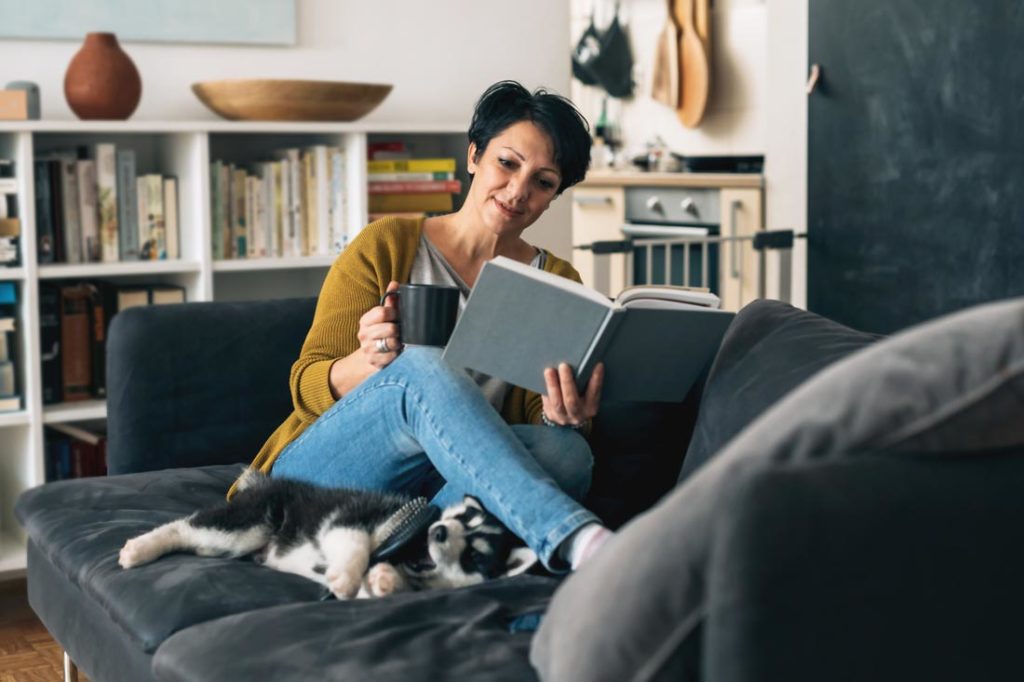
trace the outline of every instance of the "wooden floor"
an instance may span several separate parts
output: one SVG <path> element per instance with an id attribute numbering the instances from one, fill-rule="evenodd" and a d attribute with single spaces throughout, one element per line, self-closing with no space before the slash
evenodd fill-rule
<path id="1" fill-rule="evenodd" d="M 28 604 L 25 580 L 0 581 L 0 682 L 55 682 L 63 679 L 63 652 L 35 616 Z M 79 675 L 79 680 L 86 680 L 85 675 Z"/>

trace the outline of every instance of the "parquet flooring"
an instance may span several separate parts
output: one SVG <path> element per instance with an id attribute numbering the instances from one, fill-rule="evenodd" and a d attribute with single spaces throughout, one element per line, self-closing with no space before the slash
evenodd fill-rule
<path id="1" fill-rule="evenodd" d="M 59 682 L 63 676 L 63 653 L 61 648 L 50 636 L 28 605 L 25 580 L 0 582 L 0 682 Z M 83 681 L 88 679 L 80 673 L 79 680 Z"/>

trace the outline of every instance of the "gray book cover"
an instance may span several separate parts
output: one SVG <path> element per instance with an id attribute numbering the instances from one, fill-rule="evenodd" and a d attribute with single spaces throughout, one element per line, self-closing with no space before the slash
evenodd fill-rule
<path id="1" fill-rule="evenodd" d="M 605 362 L 606 374 L 602 400 L 681 401 L 714 355 L 733 314 L 715 309 L 686 306 L 652 309 L 620 306 L 590 288 L 500 256 L 485 264 L 443 355 L 454 366 L 476 370 L 545 395 L 544 369 L 566 361 L 574 370 L 579 388 L 584 388 L 597 361 Z"/>
<path id="2" fill-rule="evenodd" d="M 139 260 L 138 204 L 136 180 L 136 168 L 135 151 L 131 149 L 116 149 L 117 179 L 118 226 L 121 260 Z"/>

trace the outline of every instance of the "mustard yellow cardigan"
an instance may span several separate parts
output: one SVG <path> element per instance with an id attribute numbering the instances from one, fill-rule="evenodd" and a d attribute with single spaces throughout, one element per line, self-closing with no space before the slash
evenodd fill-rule
<path id="1" fill-rule="evenodd" d="M 335 403 L 329 384 L 329 370 L 334 361 L 350 354 L 360 346 L 357 337 L 360 316 L 378 304 L 390 281 L 408 282 L 422 231 L 422 219 L 387 217 L 369 224 L 332 264 L 321 289 L 313 321 L 298 358 L 292 366 L 289 381 L 295 410 L 270 436 L 250 465 L 268 474 L 281 451 Z M 512 386 L 503 405 L 502 416 L 510 424 L 541 423 L 541 395 Z M 582 280 L 571 264 L 547 252 L 544 267 L 546 271 L 577 281 Z"/>

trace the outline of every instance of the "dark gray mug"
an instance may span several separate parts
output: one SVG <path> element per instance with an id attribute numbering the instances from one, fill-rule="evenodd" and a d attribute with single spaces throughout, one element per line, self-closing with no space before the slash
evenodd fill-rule
<path id="1" fill-rule="evenodd" d="M 442 347 L 446 345 L 456 324 L 460 293 L 457 287 L 441 285 L 419 284 L 401 284 L 397 292 L 387 292 L 381 299 L 381 306 L 389 296 L 397 296 L 401 340 L 403 344 Z"/>

